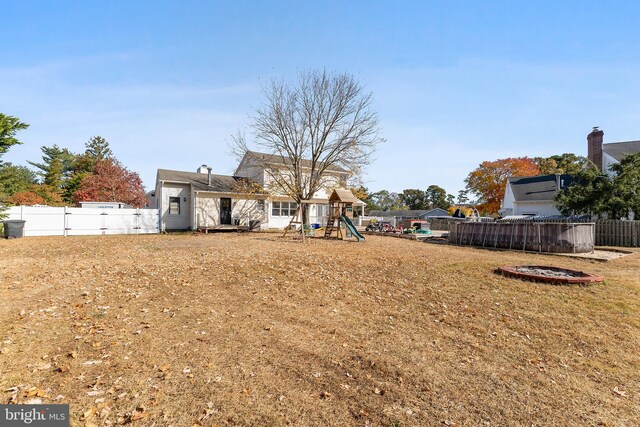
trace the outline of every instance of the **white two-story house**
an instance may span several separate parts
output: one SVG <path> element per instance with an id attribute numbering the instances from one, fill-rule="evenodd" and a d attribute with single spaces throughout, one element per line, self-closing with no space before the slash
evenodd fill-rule
<path id="1" fill-rule="evenodd" d="M 621 161 L 624 156 L 632 154 L 640 153 L 640 141 L 628 141 L 622 142 L 604 143 L 604 132 L 596 127 L 594 127 L 591 133 L 587 136 L 588 158 L 603 172 L 611 176 L 610 166 Z"/>
<path id="2" fill-rule="evenodd" d="M 267 214 L 268 228 L 284 228 L 289 224 L 298 206 L 296 202 L 284 191 L 282 183 L 291 179 L 286 163 L 290 160 L 281 156 L 248 151 L 242 159 L 234 175 L 245 177 L 262 186 L 269 195 Z M 323 176 L 319 191 L 314 194 L 310 201 L 309 211 L 310 223 L 317 223 L 322 226 L 326 225 L 327 218 L 329 211 L 329 197 L 333 189 L 347 189 L 347 181 L 350 175 L 348 171 L 338 166 L 333 166 L 328 168 Z M 302 164 L 303 179 L 309 179 L 311 162 L 303 159 Z M 364 202 L 359 202 L 356 208 L 362 210 L 365 204 Z"/>
<path id="3" fill-rule="evenodd" d="M 160 210 L 161 230 L 183 230 L 235 228 L 240 227 L 255 229 L 284 228 L 290 223 L 298 207 L 296 202 L 279 188 L 276 181 L 288 178 L 286 165 L 283 157 L 249 151 L 245 154 L 235 172 L 232 176 L 212 174 L 211 168 L 203 165 L 194 172 L 158 169 L 155 189 L 152 193 L 153 206 Z M 328 199 L 332 190 L 338 188 L 346 188 L 349 172 L 339 167 L 333 167 L 328 169 L 323 178 L 322 189 L 314 194 L 309 206 L 310 223 L 326 224 L 328 212 Z M 360 201 L 359 208 L 363 209 L 364 203 Z"/>

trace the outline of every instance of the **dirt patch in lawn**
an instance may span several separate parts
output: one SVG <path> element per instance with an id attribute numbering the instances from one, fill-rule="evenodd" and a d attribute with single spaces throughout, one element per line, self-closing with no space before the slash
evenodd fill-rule
<path id="1" fill-rule="evenodd" d="M 606 277 L 606 283 L 585 288 L 553 287 L 494 275 L 495 265 L 540 264 L 540 255 L 489 251 L 368 236 L 364 244 L 316 239 L 305 245 L 271 234 L 214 234 L 48 238 L 27 238 L 0 242 L 0 395 L 3 403 L 39 399 L 46 403 L 71 403 L 72 425 L 115 425 L 129 423 L 142 426 L 243 425 L 537 425 L 640 425 L 640 271 L 636 254 L 607 263 L 560 258 L 552 260 L 554 266 L 589 271 Z"/>

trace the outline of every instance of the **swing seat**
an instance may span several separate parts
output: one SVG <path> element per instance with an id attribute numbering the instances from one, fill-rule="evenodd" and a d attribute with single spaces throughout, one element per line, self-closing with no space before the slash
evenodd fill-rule
<path id="1" fill-rule="evenodd" d="M 306 225 L 304 225 L 304 231 L 305 235 L 312 237 L 315 237 L 315 230 L 312 226 Z"/>

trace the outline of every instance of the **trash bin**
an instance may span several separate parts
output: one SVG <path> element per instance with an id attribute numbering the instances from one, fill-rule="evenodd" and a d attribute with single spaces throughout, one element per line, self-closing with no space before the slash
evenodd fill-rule
<path id="1" fill-rule="evenodd" d="M 24 224 L 27 222 L 24 220 L 3 220 L 4 228 L 4 236 L 7 238 L 22 238 L 24 235 Z"/>

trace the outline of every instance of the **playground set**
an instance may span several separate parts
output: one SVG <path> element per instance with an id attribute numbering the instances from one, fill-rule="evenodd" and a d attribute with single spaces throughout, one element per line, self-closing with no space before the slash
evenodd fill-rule
<path id="1" fill-rule="evenodd" d="M 329 213 L 326 227 L 325 225 L 323 238 L 331 238 L 335 231 L 337 239 L 346 240 L 354 238 L 359 242 L 365 241 L 364 236 L 358 231 L 353 223 L 353 206 L 358 200 L 350 190 L 334 189 L 329 199 Z M 299 226 L 303 241 L 308 237 L 315 237 L 317 232 L 321 232 L 323 228 L 314 228 L 311 224 L 303 223 L 303 216 L 302 211 L 306 202 L 303 201 L 298 207 L 292 220 L 286 228 L 283 236 L 286 236 L 288 231 Z"/>

